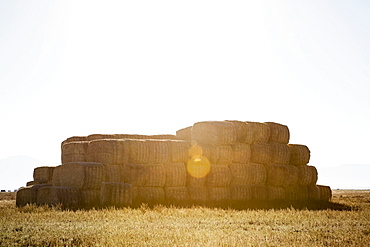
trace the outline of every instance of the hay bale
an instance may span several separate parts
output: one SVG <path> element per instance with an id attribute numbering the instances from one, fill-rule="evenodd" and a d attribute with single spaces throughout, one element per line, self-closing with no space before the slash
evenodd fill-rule
<path id="1" fill-rule="evenodd" d="M 206 121 L 202 122 L 198 122 L 193 125 L 192 130 L 192 139 L 199 143 L 205 144 L 218 145 L 230 145 L 236 142 L 236 131 L 234 126 L 232 123 L 224 121 Z"/>
<path id="2" fill-rule="evenodd" d="M 170 161 L 170 148 L 169 141 L 165 140 L 147 139 L 146 141 L 148 146 L 148 150 L 149 154 L 148 163 L 159 164 L 169 163 Z"/>
<path id="3" fill-rule="evenodd" d="M 288 162 L 292 165 L 305 165 L 309 163 L 310 157 L 310 151 L 308 147 L 304 145 L 296 144 L 288 144 L 288 146 L 290 149 L 290 162 Z"/>
<path id="4" fill-rule="evenodd" d="M 225 187 L 230 185 L 231 179 L 231 173 L 229 167 L 226 165 L 213 165 L 212 163 L 210 170 L 210 171 L 207 177 L 207 186 L 216 187 Z"/>
<path id="5" fill-rule="evenodd" d="M 230 165 L 233 161 L 233 150 L 231 146 L 229 145 L 216 145 L 210 147 L 211 153 L 209 159 L 211 163 L 211 164 Z"/>
<path id="6" fill-rule="evenodd" d="M 320 200 L 320 192 L 319 188 L 315 185 L 309 185 L 308 187 L 307 185 L 308 195 L 308 199 L 311 200 Z"/>
<path id="7" fill-rule="evenodd" d="M 87 150 L 87 162 L 98 162 L 104 164 L 118 165 L 119 164 L 128 164 L 128 153 L 127 148 L 126 150 L 127 145 L 125 145 L 125 139 L 97 139 L 99 140 L 94 140 L 89 143 Z"/>
<path id="8" fill-rule="evenodd" d="M 271 163 L 271 162 L 273 155 L 273 147 L 271 143 L 261 142 L 257 142 L 252 145 L 251 146 L 251 162 L 256 163 L 262 164 L 266 164 Z"/>
<path id="9" fill-rule="evenodd" d="M 261 185 L 250 185 L 252 192 L 252 199 L 255 200 L 267 200 L 269 196 L 268 195 L 268 191 L 267 186 Z"/>
<path id="10" fill-rule="evenodd" d="M 243 143 L 236 143 L 232 145 L 233 155 L 233 163 L 241 163 L 245 164 L 250 162 L 251 154 L 251 148 L 249 144 Z"/>
<path id="11" fill-rule="evenodd" d="M 73 142 L 69 142 L 64 144 L 61 149 L 61 154 L 62 164 L 70 162 L 86 162 L 87 160 L 87 150 L 89 142 L 87 141 L 77 141 Z"/>
<path id="12" fill-rule="evenodd" d="M 127 159 L 129 164 L 147 164 L 149 161 L 149 146 L 147 141 L 140 139 L 126 139 L 124 143 L 124 152 L 126 152 L 128 156 Z"/>
<path id="13" fill-rule="evenodd" d="M 186 163 L 189 159 L 189 150 L 190 146 L 186 141 L 178 140 L 174 140 L 169 142 L 169 146 L 170 160 L 171 163 Z"/>
<path id="14" fill-rule="evenodd" d="M 188 173 L 187 172 L 186 186 L 189 187 L 202 187 L 206 186 L 207 182 L 207 177 L 200 177 L 202 178 L 195 177 L 191 175 Z"/>
<path id="15" fill-rule="evenodd" d="M 264 185 L 266 182 L 267 177 L 267 173 L 266 169 L 264 165 L 255 163 L 243 164 L 238 163 L 234 163 L 230 165 L 231 179 L 231 183 L 234 185 Z"/>
<path id="16" fill-rule="evenodd" d="M 270 129 L 270 135 L 269 142 L 279 143 L 283 144 L 287 144 L 289 143 L 290 135 L 289 128 L 285 125 L 284 125 L 277 123 L 270 122 L 266 122 Z"/>
<path id="17" fill-rule="evenodd" d="M 275 164 L 279 164 L 288 165 L 290 162 L 290 148 L 285 144 L 275 143 L 271 143 L 272 155 L 271 159 L 271 163 Z"/>
<path id="18" fill-rule="evenodd" d="M 39 189 L 37 195 L 37 204 L 40 205 L 57 205 L 59 204 L 66 207 L 75 207 L 80 205 L 81 201 L 80 202 L 81 196 L 79 188 L 64 186 L 46 186 Z"/>
<path id="19" fill-rule="evenodd" d="M 282 185 L 281 186 L 285 188 L 286 187 L 293 186 L 297 186 L 298 184 L 299 175 L 299 171 L 297 167 L 295 166 L 288 165 L 286 166 L 287 170 L 287 173 L 284 181 Z"/>
<path id="20" fill-rule="evenodd" d="M 163 203 L 165 200 L 165 196 L 164 189 L 161 187 L 133 187 L 133 203 L 136 204 L 146 203 L 151 204 Z"/>
<path id="21" fill-rule="evenodd" d="M 193 202 L 198 203 L 204 203 L 208 201 L 209 197 L 208 190 L 207 186 L 187 186 L 189 195 L 189 199 Z"/>
<path id="22" fill-rule="evenodd" d="M 35 185 L 32 185 L 18 189 L 16 193 L 16 206 L 18 207 L 22 207 L 27 205 L 28 204 L 33 204 L 37 202 L 37 194 L 39 189 L 43 187 L 51 186 L 51 184 L 39 184 Z"/>
<path id="23" fill-rule="evenodd" d="M 186 186 L 186 182 L 187 174 L 186 167 L 184 163 L 170 163 L 164 165 L 166 176 L 165 183 L 164 187 L 182 187 Z"/>
<path id="24" fill-rule="evenodd" d="M 252 144 L 256 142 L 268 142 L 270 137 L 270 127 L 266 123 L 252 122 L 246 122 L 246 129 L 247 127 L 246 134 L 245 143 Z"/>
<path id="25" fill-rule="evenodd" d="M 191 177 L 198 178 L 202 178 L 206 177 L 209 173 L 211 164 L 209 160 L 206 157 L 202 156 L 194 156 L 187 162 L 186 167 L 188 173 Z"/>
<path id="26" fill-rule="evenodd" d="M 249 185 L 244 185 L 232 184 L 230 187 L 230 194 L 231 198 L 230 199 L 234 201 L 240 201 L 251 200 L 253 196 L 252 187 Z"/>
<path id="27" fill-rule="evenodd" d="M 81 189 L 100 189 L 101 184 L 105 178 L 105 170 L 103 165 L 99 163 L 87 162 L 72 162 L 59 166 L 57 166 L 54 171 L 53 178 L 53 186 L 62 186 L 73 187 Z"/>
<path id="28" fill-rule="evenodd" d="M 183 128 L 179 130 L 176 131 L 176 135 L 177 139 L 182 140 L 184 140 L 188 142 L 191 142 L 192 138 L 192 126 L 188 126 L 190 127 Z"/>
<path id="29" fill-rule="evenodd" d="M 80 190 L 81 200 L 81 205 L 85 207 L 96 207 L 100 206 L 100 198 L 101 190 L 93 189 L 82 189 Z"/>
<path id="30" fill-rule="evenodd" d="M 158 135 L 148 135 L 146 139 L 154 139 L 169 140 L 178 140 L 177 136 L 176 135 L 168 134 L 160 134 Z"/>
<path id="31" fill-rule="evenodd" d="M 75 142 L 88 141 L 87 138 L 87 136 L 73 136 L 66 139 L 67 140 L 62 141 L 61 145 L 61 149 L 62 148 L 64 144 L 71 142 Z"/>
<path id="32" fill-rule="evenodd" d="M 283 185 L 288 173 L 288 169 L 286 165 L 272 164 L 269 164 L 265 165 L 267 172 L 267 176 L 266 185 L 272 186 L 279 187 Z"/>
<path id="33" fill-rule="evenodd" d="M 308 200 L 308 190 L 307 186 L 290 186 L 286 188 L 286 196 L 287 200 L 300 201 L 304 200 Z"/>
<path id="34" fill-rule="evenodd" d="M 330 187 L 329 186 L 317 185 L 317 186 L 319 190 L 319 195 L 320 195 L 319 197 L 321 201 L 330 201 L 332 197 L 332 191 Z"/>
<path id="35" fill-rule="evenodd" d="M 212 153 L 211 151 L 213 146 L 211 145 L 199 144 L 195 144 L 191 146 L 189 150 L 189 156 L 187 157 L 205 157 L 210 160 L 212 155 Z"/>
<path id="36" fill-rule="evenodd" d="M 123 183 L 115 183 L 103 182 L 101 187 L 100 196 L 100 201 L 101 205 L 106 206 L 113 206 L 118 207 L 131 206 L 133 202 L 133 189 L 131 184 Z"/>
<path id="37" fill-rule="evenodd" d="M 42 167 L 38 167 L 34 169 L 33 174 L 34 183 L 37 184 L 50 183 L 52 182 L 53 174 L 55 167 L 48 166 L 44 166 Z"/>
<path id="38" fill-rule="evenodd" d="M 33 181 L 29 181 L 26 183 L 26 187 L 37 184 Z M 51 180 L 51 182 L 52 182 L 52 181 Z"/>
<path id="39" fill-rule="evenodd" d="M 92 135 L 88 135 L 86 139 L 88 140 L 86 141 L 91 141 L 105 139 L 118 139 L 116 134 L 90 134 Z"/>
<path id="40" fill-rule="evenodd" d="M 220 187 L 208 186 L 208 192 L 209 200 L 212 202 L 226 202 L 230 200 L 231 198 L 231 196 L 230 187 Z"/>
<path id="41" fill-rule="evenodd" d="M 189 195 L 187 187 L 183 186 L 179 187 L 166 187 L 164 188 L 165 196 L 165 200 L 167 203 L 174 204 L 183 203 L 188 202 L 189 198 Z"/>
<path id="42" fill-rule="evenodd" d="M 124 183 L 128 181 L 129 174 L 129 170 L 126 164 L 123 165 L 104 165 L 105 175 L 103 182 L 107 182 Z"/>
<path id="43" fill-rule="evenodd" d="M 236 142 L 240 142 L 241 143 L 245 142 L 247 133 L 247 126 L 246 122 L 234 120 L 225 120 L 228 122 L 232 123 L 234 126 L 236 133 Z"/>
<path id="44" fill-rule="evenodd" d="M 128 165 L 130 177 L 128 182 L 134 186 L 137 187 L 147 186 L 152 187 L 162 187 L 165 185 L 166 179 L 166 170 L 164 165 L 162 164 L 132 164 Z"/>
<path id="45" fill-rule="evenodd" d="M 267 186 L 268 196 L 268 200 L 285 200 L 286 198 L 286 192 L 285 188 L 281 187 L 271 186 Z"/>
<path id="46" fill-rule="evenodd" d="M 312 185 L 316 184 L 318 177 L 317 169 L 313 166 L 305 165 L 299 165 L 301 166 L 297 166 L 298 170 L 298 185 L 305 186 Z"/>

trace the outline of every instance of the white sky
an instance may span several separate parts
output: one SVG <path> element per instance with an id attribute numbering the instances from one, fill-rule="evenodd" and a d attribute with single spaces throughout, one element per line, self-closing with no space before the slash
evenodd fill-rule
<path id="1" fill-rule="evenodd" d="M 71 136 L 98 133 L 171 134 L 198 121 L 215 120 L 271 121 L 289 125 L 292 143 L 306 144 L 311 150 L 311 165 L 322 167 L 346 164 L 370 164 L 370 45 L 370 1 L 317 1 L 125 1 L 70 1 L 2 0 L 0 4 L 0 159 L 16 155 L 26 155 L 52 165 L 60 164 L 60 142 Z"/>

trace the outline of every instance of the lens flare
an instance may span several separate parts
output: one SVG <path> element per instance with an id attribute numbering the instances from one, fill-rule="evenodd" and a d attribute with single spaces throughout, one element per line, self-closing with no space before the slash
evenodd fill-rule
<path id="1" fill-rule="evenodd" d="M 209 173 L 210 169 L 210 162 L 206 157 L 202 156 L 193 156 L 187 163 L 187 170 L 190 175 L 196 178 L 202 178 L 206 176 Z"/>

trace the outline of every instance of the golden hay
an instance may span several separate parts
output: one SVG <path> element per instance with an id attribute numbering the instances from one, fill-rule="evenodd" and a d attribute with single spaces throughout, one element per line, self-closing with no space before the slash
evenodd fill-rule
<path id="1" fill-rule="evenodd" d="M 104 167 L 101 163 L 85 162 L 72 162 L 59 166 L 57 166 L 54 171 L 53 178 L 53 186 L 62 186 L 75 187 L 81 189 L 99 189 L 101 185 L 105 178 L 105 172 Z"/>
<path id="2" fill-rule="evenodd" d="M 252 190 L 252 199 L 257 200 L 267 200 L 268 198 L 268 191 L 267 186 L 263 185 L 250 185 L 250 186 Z"/>
<path id="3" fill-rule="evenodd" d="M 169 187 L 182 187 L 186 186 L 186 180 L 187 174 L 186 167 L 184 163 L 171 163 L 167 164 L 164 164 L 165 171 L 166 175 L 166 179 L 165 184 L 164 186 Z"/>
<path id="4" fill-rule="evenodd" d="M 266 122 L 270 129 L 270 135 L 269 142 L 279 143 L 283 144 L 287 144 L 289 143 L 290 135 L 289 128 L 285 125 L 280 124 L 271 122 Z"/>
<path id="5" fill-rule="evenodd" d="M 66 139 L 67 140 L 62 141 L 61 146 L 61 147 L 65 144 L 71 142 L 77 142 L 84 141 L 88 141 L 87 138 L 87 136 L 73 136 Z"/>
<path id="6" fill-rule="evenodd" d="M 270 130 L 269 126 L 265 123 L 253 122 L 246 122 L 246 128 L 247 126 L 246 134 L 245 143 L 252 144 L 256 142 L 268 142 L 270 137 Z"/>
<path id="7" fill-rule="evenodd" d="M 192 126 L 191 126 L 184 128 L 177 131 L 176 130 L 176 135 L 177 139 L 182 140 L 186 140 L 184 141 L 190 142 L 192 139 L 191 135 L 192 131 Z"/>
<path id="8" fill-rule="evenodd" d="M 271 163 L 272 158 L 273 154 L 273 147 L 271 143 L 261 142 L 257 142 L 252 145 L 251 146 L 251 162 L 256 163 L 262 164 L 266 164 Z"/>
<path id="9" fill-rule="evenodd" d="M 124 141 L 124 152 L 126 152 L 128 157 L 127 156 L 128 163 L 133 164 L 147 164 L 149 161 L 149 147 L 148 143 L 144 140 L 140 139 L 128 139 Z"/>
<path id="10" fill-rule="evenodd" d="M 146 141 L 148 146 L 148 150 L 149 154 L 148 163 L 159 164 L 169 163 L 170 161 L 169 143 L 170 141 L 165 140 L 147 139 Z"/>
<path id="11" fill-rule="evenodd" d="M 268 195 L 268 199 L 271 200 L 285 200 L 286 198 L 286 192 L 285 188 L 281 187 L 271 186 L 267 186 Z"/>
<path id="12" fill-rule="evenodd" d="M 133 189 L 131 184 L 123 183 L 115 183 L 103 182 L 101 187 L 100 196 L 100 201 L 101 205 L 106 206 L 117 206 L 115 207 L 131 206 L 133 202 Z"/>
<path id="13" fill-rule="evenodd" d="M 73 142 L 69 142 L 64 144 L 61 149 L 61 154 L 62 164 L 70 162 L 83 162 L 87 161 L 86 155 L 89 142 L 87 141 L 77 141 Z"/>
<path id="14" fill-rule="evenodd" d="M 251 154 L 251 148 L 249 144 L 243 143 L 236 143 L 232 145 L 233 153 L 233 163 L 243 163 L 245 164 L 250 162 Z"/>
<path id="15" fill-rule="evenodd" d="M 316 184 L 318 177 L 317 169 L 313 166 L 305 165 L 299 165 L 301 166 L 297 166 L 298 170 L 298 185 L 304 186 Z"/>
<path id="16" fill-rule="evenodd" d="M 167 203 L 176 203 L 187 202 L 189 199 L 189 195 L 187 187 L 183 186 L 181 187 L 165 187 L 164 189 L 165 195 L 165 199 Z"/>
<path id="17" fill-rule="evenodd" d="M 216 145 L 210 147 L 211 153 L 209 159 L 212 164 L 226 165 L 230 165 L 233 161 L 233 151 L 231 146 L 229 145 Z"/>
<path id="18" fill-rule="evenodd" d="M 128 156 L 127 151 L 125 148 L 125 139 L 99 139 L 90 142 L 87 149 L 87 160 L 90 162 L 98 162 L 104 164 L 112 164 L 110 165 L 119 164 L 127 164 L 128 160 Z"/>
<path id="19" fill-rule="evenodd" d="M 213 202 L 225 202 L 231 199 L 230 187 L 218 187 L 208 186 L 208 192 L 209 200 Z"/>
<path id="20" fill-rule="evenodd" d="M 286 165 L 272 164 L 269 164 L 265 165 L 267 172 L 267 176 L 266 185 L 278 187 L 282 186 L 284 183 L 288 174 L 288 169 Z"/>
<path id="21" fill-rule="evenodd" d="M 330 187 L 329 186 L 317 185 L 317 186 L 319 190 L 319 193 L 320 197 L 319 195 L 320 200 L 325 201 L 330 201 L 332 197 L 332 191 Z"/>
<path id="22" fill-rule="evenodd" d="M 309 185 L 308 187 L 307 185 L 308 195 L 308 199 L 311 200 L 320 200 L 320 192 L 319 188 L 315 185 Z"/>
<path id="23" fill-rule="evenodd" d="M 263 164 L 252 163 L 246 164 L 234 163 L 229 166 L 230 167 L 231 177 L 231 183 L 235 185 L 264 185 L 266 182 L 267 177 L 267 173 L 266 169 Z"/>
<path id="24" fill-rule="evenodd" d="M 290 162 L 290 149 L 286 144 L 274 143 L 269 144 L 271 145 L 272 152 L 271 163 L 278 164 L 288 165 Z"/>
<path id="25" fill-rule="evenodd" d="M 236 133 L 236 142 L 240 142 L 241 143 L 245 142 L 247 133 L 247 123 L 242 121 L 232 120 L 225 120 L 228 122 L 232 123 L 234 126 Z"/>
<path id="26" fill-rule="evenodd" d="M 299 175 L 299 171 L 297 167 L 295 166 L 287 165 L 286 168 L 288 173 L 287 173 L 284 181 L 282 185 L 282 187 L 297 186 L 298 184 Z"/>
<path id="27" fill-rule="evenodd" d="M 290 149 L 290 164 L 293 165 L 305 165 L 309 163 L 310 157 L 310 151 L 308 147 L 304 145 L 296 144 L 288 144 L 288 146 Z"/>
<path id="28" fill-rule="evenodd" d="M 189 159 L 189 151 L 190 145 L 186 141 L 178 140 L 174 140 L 169 142 L 169 146 L 170 160 L 171 163 L 186 163 Z"/>
<path id="29" fill-rule="evenodd" d="M 85 207 L 96 207 L 100 206 L 100 196 L 101 190 L 97 189 L 81 189 L 80 191 L 81 201 L 81 205 Z"/>
<path id="30" fill-rule="evenodd" d="M 252 187 L 249 185 L 231 185 L 230 188 L 230 192 L 231 200 L 236 201 L 240 201 L 251 200 L 253 196 Z"/>
<path id="31" fill-rule="evenodd" d="M 209 197 L 208 189 L 207 186 L 187 186 L 189 195 L 189 199 L 194 202 L 198 202 L 203 203 L 207 201 L 208 201 Z"/>
<path id="32" fill-rule="evenodd" d="M 53 174 L 55 167 L 47 166 L 42 166 L 44 167 L 39 167 L 35 168 L 33 174 L 34 184 L 40 184 L 47 183 L 51 183 L 53 176 Z"/>
<path id="33" fill-rule="evenodd" d="M 130 171 L 129 174 L 130 174 L 129 183 L 136 187 L 140 187 L 145 186 L 154 187 L 159 186 L 157 187 L 162 187 L 165 185 L 166 179 L 166 170 L 164 165 L 162 164 L 129 164 L 128 167 Z"/>
<path id="34" fill-rule="evenodd" d="M 51 184 L 36 184 L 38 185 L 33 185 L 25 187 L 20 188 L 16 193 L 16 206 L 21 207 L 25 206 L 28 204 L 33 204 L 37 202 L 37 194 L 39 189 L 43 187 L 51 186 Z"/>
<path id="35" fill-rule="evenodd" d="M 56 205 L 61 204 L 62 206 L 71 207 L 79 206 L 81 201 L 80 191 L 78 188 L 65 186 L 47 186 L 40 188 L 37 193 L 37 204 L 40 205 Z"/>
<path id="36" fill-rule="evenodd" d="M 87 136 L 87 141 L 91 141 L 105 139 L 117 139 L 117 135 L 113 134 L 92 134 Z"/>
<path id="37" fill-rule="evenodd" d="M 297 201 L 304 200 L 308 200 L 308 190 L 307 186 L 290 186 L 286 188 L 286 198 L 289 200 Z"/>
<path id="38" fill-rule="evenodd" d="M 207 186 L 220 187 L 225 187 L 230 185 L 231 179 L 231 173 L 229 167 L 226 165 L 213 165 L 212 163 L 210 170 L 210 171 L 207 177 Z"/>
<path id="39" fill-rule="evenodd" d="M 146 203 L 150 204 L 163 203 L 165 200 L 165 196 L 164 189 L 161 187 L 133 187 L 133 203 L 137 204 Z"/>
<path id="40" fill-rule="evenodd" d="M 202 122 L 198 122 L 193 125 L 192 130 L 192 140 L 193 140 L 199 143 L 217 145 L 230 145 L 236 142 L 236 131 L 234 126 L 232 123 L 224 121 L 206 121 Z"/>
<path id="41" fill-rule="evenodd" d="M 109 182 L 124 183 L 128 181 L 129 171 L 128 166 L 124 164 L 122 165 L 104 165 L 105 174 L 105 178 L 103 182 Z"/>

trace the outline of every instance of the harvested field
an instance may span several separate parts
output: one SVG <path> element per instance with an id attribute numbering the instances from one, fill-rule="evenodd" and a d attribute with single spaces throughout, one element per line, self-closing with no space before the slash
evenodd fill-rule
<path id="1" fill-rule="evenodd" d="M 212 208 L 199 206 L 193 207 L 168 207 L 160 205 L 150 207 L 143 205 L 137 208 L 127 208 L 117 209 L 110 207 L 103 209 L 79 210 L 64 210 L 59 207 L 35 206 L 29 206 L 17 208 L 14 200 L 0 200 L 0 246 L 157 246 L 307 246 L 368 246 L 370 239 L 370 191 L 342 190 L 333 190 L 333 197 L 332 202 L 319 204 L 286 206 L 279 209 L 253 208 L 244 210 L 221 208 Z"/>

